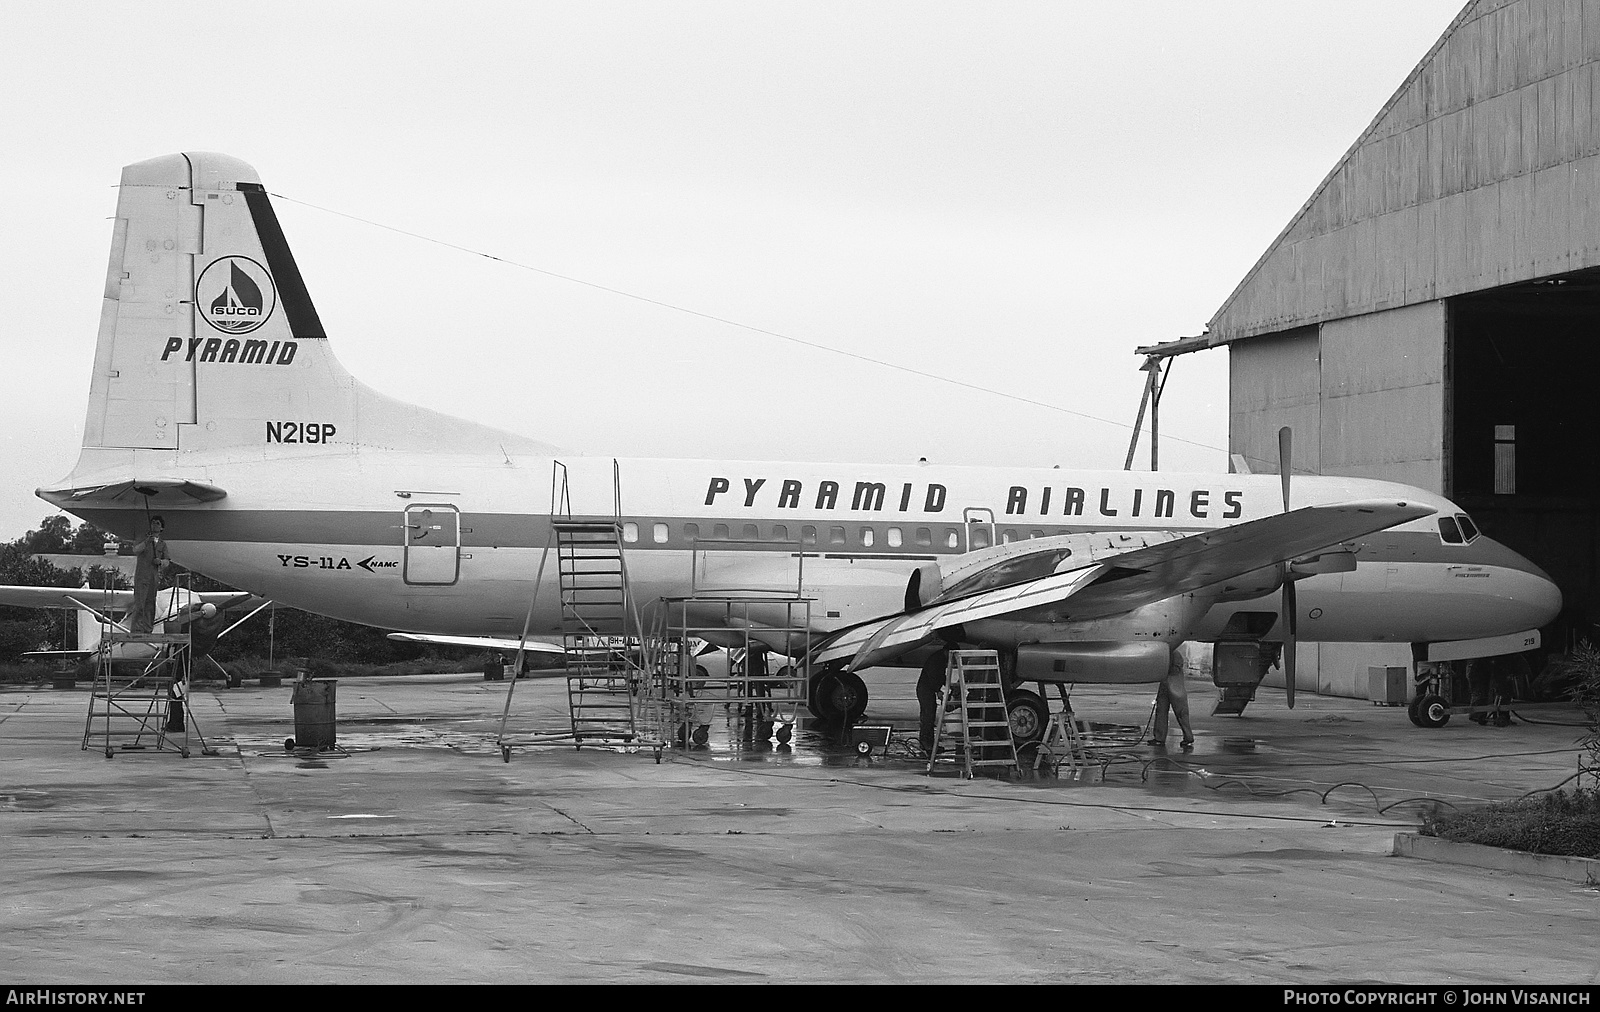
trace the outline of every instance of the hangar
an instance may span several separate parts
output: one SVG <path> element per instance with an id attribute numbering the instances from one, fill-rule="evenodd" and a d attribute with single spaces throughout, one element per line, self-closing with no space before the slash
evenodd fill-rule
<path id="1" fill-rule="evenodd" d="M 1467 5 L 1214 314 L 1202 335 L 1138 350 L 1157 359 L 1226 345 L 1230 364 L 1229 449 L 1259 471 L 1277 471 L 1276 432 L 1292 425 L 1294 470 L 1395 480 L 1441 493 L 1465 507 L 1484 532 L 1543 566 L 1564 591 L 1565 610 L 1543 640 L 1554 651 L 1596 631 L 1600 520 L 1600 413 L 1596 409 L 1600 314 L 1600 0 L 1475 0 Z M 1296 687 L 1329 694 L 1365 696 L 1368 664 L 1410 665 L 1406 645 L 1301 644 Z"/>

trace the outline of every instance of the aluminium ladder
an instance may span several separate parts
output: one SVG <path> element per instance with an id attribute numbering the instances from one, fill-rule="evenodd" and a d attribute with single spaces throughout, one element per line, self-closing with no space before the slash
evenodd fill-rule
<path id="1" fill-rule="evenodd" d="M 949 655 L 945 685 L 939 696 L 940 714 L 928 763 L 928 772 L 932 773 L 940 762 L 957 762 L 964 778 L 971 779 L 979 768 L 1017 768 L 1018 761 L 1002 686 L 998 652 L 991 650 L 952 650 Z"/>

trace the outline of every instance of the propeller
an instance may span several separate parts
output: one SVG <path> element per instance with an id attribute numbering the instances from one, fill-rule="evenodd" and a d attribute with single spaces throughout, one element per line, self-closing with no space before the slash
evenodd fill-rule
<path id="1" fill-rule="evenodd" d="M 1282 589 L 1282 611 L 1284 620 L 1285 636 L 1283 651 L 1283 666 L 1285 678 L 1286 701 L 1289 708 L 1293 708 L 1295 700 L 1295 676 L 1297 613 L 1295 590 L 1289 562 L 1285 560 L 1280 566 Z M 1284 513 L 1290 512 L 1290 494 L 1292 447 L 1292 429 L 1285 425 L 1278 431 L 1279 467 Z"/>

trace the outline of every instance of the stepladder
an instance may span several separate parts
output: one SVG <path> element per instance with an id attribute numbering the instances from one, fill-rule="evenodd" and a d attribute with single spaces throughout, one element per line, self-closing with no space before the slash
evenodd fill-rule
<path id="1" fill-rule="evenodd" d="M 944 685 L 939 698 L 940 711 L 927 770 L 931 774 L 943 763 L 954 763 L 963 777 L 972 778 L 978 770 L 1016 769 L 1018 761 L 1003 689 L 998 653 L 992 650 L 955 650 L 950 652 Z"/>
<path id="2" fill-rule="evenodd" d="M 1063 766 L 1067 767 L 1073 775 L 1089 767 L 1089 761 L 1078 719 L 1071 709 L 1063 709 L 1052 713 L 1046 732 L 1036 751 L 1032 767 L 1035 772 L 1047 771 L 1058 774 Z"/>

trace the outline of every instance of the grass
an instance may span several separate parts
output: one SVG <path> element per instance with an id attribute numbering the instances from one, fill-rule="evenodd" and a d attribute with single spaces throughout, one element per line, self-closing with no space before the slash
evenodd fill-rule
<path id="1" fill-rule="evenodd" d="M 1472 843 L 1540 854 L 1600 858 L 1600 789 L 1578 789 L 1569 793 L 1565 791 L 1459 811 L 1439 810 L 1423 815 L 1422 835 L 1458 842 Z"/>

